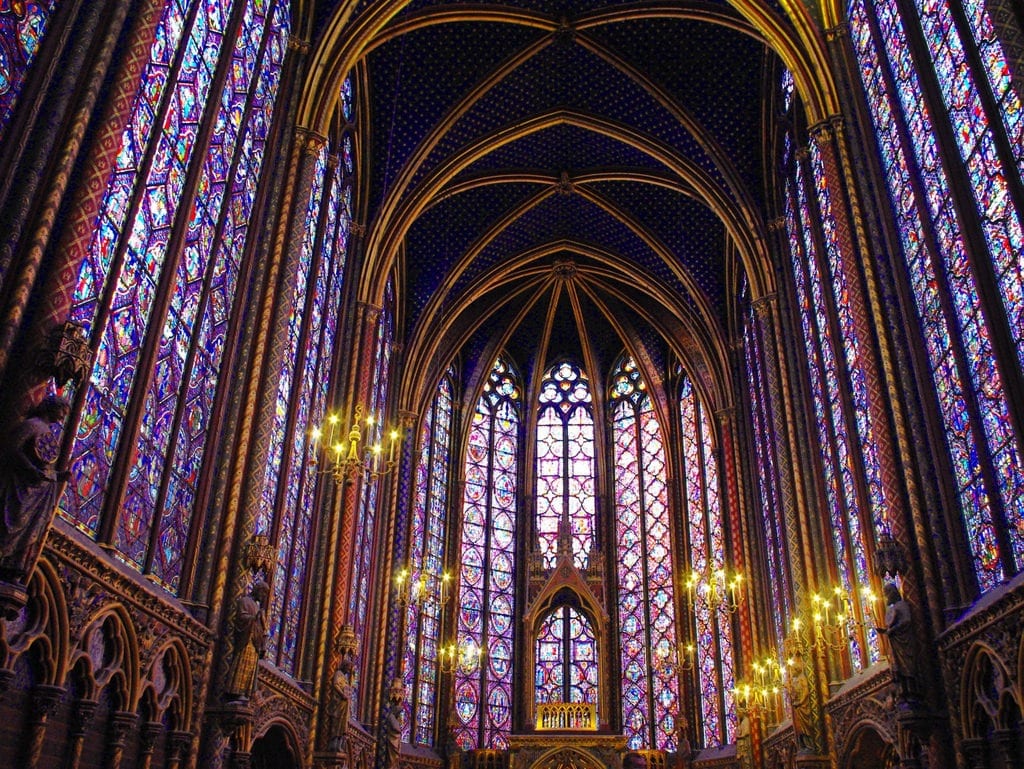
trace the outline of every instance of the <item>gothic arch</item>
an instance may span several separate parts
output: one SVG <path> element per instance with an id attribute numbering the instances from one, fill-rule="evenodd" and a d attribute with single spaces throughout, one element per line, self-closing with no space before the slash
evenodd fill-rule
<path id="1" fill-rule="evenodd" d="M 1021 711 L 1019 697 L 1011 673 L 992 648 L 982 643 L 975 643 L 967 654 L 961 678 L 961 715 L 963 722 L 964 737 L 968 739 L 984 739 L 994 730 L 1017 729 Z"/>
<path id="2" fill-rule="evenodd" d="M 141 695 L 138 644 L 133 625 L 125 607 L 121 603 L 103 608 L 86 623 L 79 643 L 68 662 L 80 671 L 86 699 L 97 700 L 102 691 L 110 687 L 110 694 L 118 710 L 134 711 Z"/>
<path id="3" fill-rule="evenodd" d="M 531 769 L 602 769 L 605 765 L 587 752 L 571 747 L 562 747 L 553 749 L 542 755 L 531 765 Z"/>
<path id="4" fill-rule="evenodd" d="M 0 667 L 11 669 L 18 657 L 31 649 L 42 676 L 41 684 L 61 685 L 66 677 L 68 668 L 69 626 L 67 607 L 59 576 L 50 562 L 45 559 L 40 559 L 30 578 L 28 586 L 28 602 L 17 618 L 6 622 L 0 641 Z"/>
<path id="5" fill-rule="evenodd" d="M 844 759 L 840 769 L 889 769 L 896 766 L 899 761 L 894 741 L 885 728 L 871 719 L 864 719 L 854 724 L 841 745 L 837 745 L 836 753 Z"/>

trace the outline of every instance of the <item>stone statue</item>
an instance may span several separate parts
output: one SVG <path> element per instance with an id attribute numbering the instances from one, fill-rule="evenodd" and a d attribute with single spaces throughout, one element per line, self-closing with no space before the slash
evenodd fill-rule
<path id="1" fill-rule="evenodd" d="M 814 721 L 811 698 L 811 686 L 807 674 L 803 657 L 798 655 L 794 658 L 794 662 L 790 672 L 788 687 L 787 687 L 791 705 L 794 731 L 799 752 L 806 753 L 815 751 L 814 730 Z"/>
<path id="2" fill-rule="evenodd" d="M 231 662 L 224 697 L 227 702 L 246 702 L 254 693 L 259 659 L 265 654 L 266 642 L 266 606 L 270 591 L 269 585 L 259 576 L 252 586 L 249 595 L 242 595 L 235 601 L 234 616 L 232 622 L 234 655 Z"/>
<path id="3" fill-rule="evenodd" d="M 383 723 L 383 735 L 385 743 L 386 759 L 386 769 L 397 769 L 401 743 L 402 724 L 401 719 L 401 699 L 392 694 Z"/>
<path id="4" fill-rule="evenodd" d="M 329 704 L 329 712 L 331 723 L 331 736 L 329 749 L 336 752 L 342 752 L 345 748 L 349 728 L 354 690 L 352 679 L 355 669 L 355 665 L 352 659 L 347 656 L 341 660 L 332 680 L 331 698 Z"/>
<path id="5" fill-rule="evenodd" d="M 56 506 L 61 483 L 68 475 L 54 471 L 59 441 L 50 425 L 61 423 L 68 417 L 70 403 L 61 396 L 50 395 L 33 407 L 13 430 L 6 445 L 0 465 L 0 492 L 2 496 L 3 513 L 0 531 L 0 580 L 24 583 L 34 566 Z"/>
<path id="6" fill-rule="evenodd" d="M 753 765 L 753 760 L 751 736 L 751 727 L 749 715 L 744 714 L 741 719 L 737 727 L 736 738 L 736 754 L 740 769 L 752 769 Z"/>
<path id="7" fill-rule="evenodd" d="M 912 613 L 909 604 L 904 600 L 896 583 L 888 582 L 883 588 L 887 606 L 884 619 L 885 626 L 875 629 L 888 637 L 891 650 L 891 669 L 898 697 L 901 701 L 914 700 L 918 694 L 917 680 L 918 676 L 916 635 Z"/>

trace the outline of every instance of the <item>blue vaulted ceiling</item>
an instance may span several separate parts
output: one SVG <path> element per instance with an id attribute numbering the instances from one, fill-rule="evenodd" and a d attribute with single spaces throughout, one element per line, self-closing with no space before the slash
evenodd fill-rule
<path id="1" fill-rule="evenodd" d="M 520 0 L 508 4 L 418 0 L 395 10 L 362 55 L 357 103 L 363 111 L 361 209 L 374 243 L 387 250 L 378 263 L 402 265 L 401 336 L 406 347 L 449 359 L 459 354 L 469 369 L 500 342 L 525 371 L 537 368 L 557 351 L 609 365 L 624 348 L 645 349 L 647 359 L 668 365 L 670 351 L 709 350 L 725 338 L 729 303 L 743 277 L 736 238 L 763 242 L 769 186 L 764 181 L 767 84 L 777 76 L 778 60 L 746 20 L 726 2 L 663 3 L 568 0 Z M 354 11 L 353 24 L 371 15 L 381 3 L 365 2 Z M 764 2 L 765 13 L 775 13 L 775 2 Z"/>

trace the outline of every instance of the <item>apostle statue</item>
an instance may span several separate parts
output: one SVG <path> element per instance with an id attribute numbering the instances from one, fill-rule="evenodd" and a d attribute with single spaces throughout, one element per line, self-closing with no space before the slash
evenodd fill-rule
<path id="1" fill-rule="evenodd" d="M 402 701 L 404 694 L 404 688 L 397 678 L 391 687 L 389 703 L 383 718 L 382 731 L 386 758 L 385 769 L 397 769 L 400 751 L 402 731 Z"/>
<path id="2" fill-rule="evenodd" d="M 814 719 L 811 693 L 811 686 L 807 673 L 804 661 L 801 655 L 797 655 L 790 670 L 787 688 L 792 710 L 792 716 L 794 731 L 799 752 L 804 753 L 814 752 L 815 741 L 814 732 Z"/>
<path id="3" fill-rule="evenodd" d="M 915 700 L 918 696 L 918 673 L 916 631 L 910 606 L 902 597 L 899 587 L 895 583 L 889 582 L 884 585 L 883 590 L 887 605 L 884 619 L 885 627 L 876 628 L 878 632 L 887 636 L 891 650 L 891 670 L 899 701 Z"/>
<path id="4" fill-rule="evenodd" d="M 352 658 L 346 655 L 340 662 L 332 680 L 329 707 L 329 715 L 331 726 L 330 750 L 341 753 L 345 748 L 351 715 L 352 701 L 354 694 L 353 678 L 355 670 L 355 664 Z"/>
<path id="5" fill-rule="evenodd" d="M 270 588 L 266 581 L 261 577 L 257 577 L 250 590 L 249 595 L 242 595 L 236 600 L 232 622 L 233 644 L 233 655 L 224 694 L 226 702 L 246 702 L 254 693 L 259 659 L 264 656 L 266 647 L 266 611 Z"/>
<path id="6" fill-rule="evenodd" d="M 0 469 L 0 493 L 4 512 L 0 524 L 0 580 L 19 583 L 26 582 L 40 551 L 57 503 L 61 484 L 67 475 L 55 471 L 59 440 L 51 425 L 63 423 L 69 414 L 70 403 L 62 397 L 51 394 L 30 410 L 12 432 L 4 447 Z"/>

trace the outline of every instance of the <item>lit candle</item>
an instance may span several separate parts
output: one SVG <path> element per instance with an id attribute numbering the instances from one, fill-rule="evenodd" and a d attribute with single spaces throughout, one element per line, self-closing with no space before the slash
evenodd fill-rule
<path id="1" fill-rule="evenodd" d="M 390 433 L 390 444 L 388 461 L 389 465 L 394 463 L 395 450 L 399 434 L 397 430 L 392 430 Z"/>

